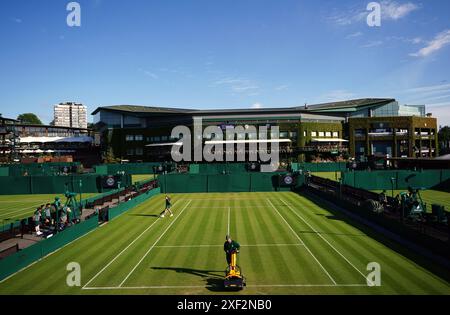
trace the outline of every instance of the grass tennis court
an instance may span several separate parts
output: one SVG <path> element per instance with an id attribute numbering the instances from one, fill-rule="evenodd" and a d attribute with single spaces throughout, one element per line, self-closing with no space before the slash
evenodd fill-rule
<path id="1" fill-rule="evenodd" d="M 64 203 L 65 199 L 64 194 L 39 194 L 35 195 L 0 195 L 0 225 L 6 224 L 12 221 L 32 216 L 36 208 L 40 205 L 53 202 L 55 197 L 59 196 Z M 97 193 L 83 193 L 81 198 L 85 199 L 97 195 Z M 76 199 L 79 200 L 79 194 Z"/>
<path id="2" fill-rule="evenodd" d="M 319 177 L 325 178 L 328 179 L 335 181 L 339 181 L 340 177 L 341 177 L 341 173 L 339 172 L 313 172 L 312 175 Z"/>
<path id="3" fill-rule="evenodd" d="M 0 283 L 0 294 L 224 294 L 221 285 L 226 264 L 223 246 L 225 235 L 229 232 L 241 245 L 238 263 L 247 279 L 247 287 L 237 294 L 450 294 L 450 284 L 391 248 L 396 248 L 387 241 L 380 242 L 370 237 L 365 229 L 339 214 L 328 211 L 305 197 L 289 192 L 272 193 L 172 194 L 174 217 L 161 219 L 157 216 L 164 206 L 164 196 L 160 195 L 133 209 L 114 220 Z M 81 287 L 70 288 L 66 284 L 66 265 L 71 262 L 78 262 L 81 267 Z M 367 265 L 371 262 L 377 262 L 381 267 L 381 287 L 367 287 Z"/>
<path id="4" fill-rule="evenodd" d="M 132 182 L 134 183 L 147 180 L 150 180 L 154 178 L 154 175 L 152 174 L 140 174 L 136 175 L 131 175 L 132 177 Z"/>

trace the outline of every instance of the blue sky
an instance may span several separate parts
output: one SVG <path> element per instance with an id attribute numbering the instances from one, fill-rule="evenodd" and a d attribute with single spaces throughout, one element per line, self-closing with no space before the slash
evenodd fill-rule
<path id="1" fill-rule="evenodd" d="M 403 104 L 426 104 L 429 111 L 439 118 L 439 124 L 450 124 L 450 1 L 424 0 L 390 0 L 380 1 L 382 11 L 380 27 L 369 27 L 366 22 L 368 1 L 332 0 L 327 1 L 273 0 L 78 0 L 81 7 L 81 27 L 69 27 L 66 22 L 68 0 L 1 0 L 0 6 L 0 113 L 7 117 L 15 117 L 22 112 L 36 112 L 46 124 L 52 120 L 53 105 L 62 101 L 75 101 L 85 103 L 91 113 L 98 105 L 131 104 L 189 108 L 226 108 L 281 107 L 366 97 L 394 97 Z"/>

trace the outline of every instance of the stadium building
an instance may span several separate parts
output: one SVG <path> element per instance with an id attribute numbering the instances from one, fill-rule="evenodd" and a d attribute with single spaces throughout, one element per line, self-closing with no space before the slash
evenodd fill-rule
<path id="1" fill-rule="evenodd" d="M 279 127 L 279 139 L 271 139 L 279 142 L 281 161 L 310 161 L 314 162 L 329 161 L 338 161 L 351 157 L 361 158 L 369 156 L 410 157 L 437 157 L 437 120 L 425 111 L 425 105 L 401 105 L 394 99 L 378 99 L 361 99 L 321 104 L 282 108 L 201 110 L 125 105 L 98 107 L 93 113 L 94 121 L 102 134 L 103 150 L 111 150 L 116 158 L 131 161 L 153 161 L 170 160 L 170 149 L 179 139 L 171 137 L 171 131 L 176 126 L 183 125 L 193 129 L 194 120 L 202 119 L 203 128 L 213 125 L 218 126 L 223 130 L 235 126 L 256 126 Z M 246 139 L 249 143 L 257 135 L 248 134 Z M 240 139 L 226 139 L 223 144 L 229 141 L 235 141 Z M 202 139 L 207 143 L 208 139 Z"/>
<path id="2" fill-rule="evenodd" d="M 65 127 L 59 126 L 41 125 L 25 124 L 13 119 L 7 118 L 0 116 L 0 161 L 4 162 L 21 159 L 22 160 L 30 160 L 45 156 L 52 157 L 68 156 L 75 161 L 79 161 L 86 165 L 92 165 L 100 162 L 100 152 L 98 144 L 100 143 L 99 137 L 91 130 L 84 128 Z"/>
<path id="3" fill-rule="evenodd" d="M 339 160 L 346 157 L 380 156 L 401 157 L 437 157 L 437 120 L 425 113 L 425 105 L 400 105 L 393 99 L 360 99 L 356 100 L 287 108 L 231 110 L 195 110 L 123 105 L 116 106 L 100 107 L 93 113 L 95 122 L 103 131 L 104 144 L 112 149 L 115 156 L 125 160 L 140 161 L 154 161 L 170 158 L 170 145 L 179 140 L 170 138 L 172 128 L 179 125 L 193 126 L 194 118 L 202 118 L 203 126 L 216 125 L 225 130 L 228 126 L 245 125 L 255 125 L 278 126 L 280 130 L 279 138 L 286 141 L 280 144 L 282 159 L 293 161 L 310 161 Z"/>

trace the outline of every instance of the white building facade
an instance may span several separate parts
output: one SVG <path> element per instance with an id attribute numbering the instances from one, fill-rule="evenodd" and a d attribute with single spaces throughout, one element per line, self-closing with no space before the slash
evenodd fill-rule
<path id="1" fill-rule="evenodd" d="M 87 128 L 87 107 L 79 103 L 69 102 L 65 103 L 61 103 L 54 106 L 54 122 L 55 126 L 71 127 L 76 128 Z"/>

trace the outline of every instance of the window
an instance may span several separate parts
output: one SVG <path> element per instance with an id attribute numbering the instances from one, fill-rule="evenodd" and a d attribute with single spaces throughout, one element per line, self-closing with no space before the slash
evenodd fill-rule
<path id="1" fill-rule="evenodd" d="M 161 140 L 162 139 L 158 136 L 155 136 L 154 138 L 154 142 L 160 142 Z"/>
<path id="2" fill-rule="evenodd" d="M 290 138 L 294 139 L 297 138 L 297 132 L 290 132 L 289 135 L 290 133 Z"/>
<path id="3" fill-rule="evenodd" d="M 144 137 L 143 139 L 143 135 L 135 135 L 135 141 L 143 141 Z"/>
<path id="4" fill-rule="evenodd" d="M 331 132 L 326 132 L 325 135 L 327 137 L 331 137 Z"/>
<path id="5" fill-rule="evenodd" d="M 134 136 L 132 135 L 126 135 L 126 141 L 133 141 L 134 140 Z"/>
<path id="6" fill-rule="evenodd" d="M 339 132 L 335 131 L 334 133 L 333 131 L 333 136 L 334 138 L 338 138 L 339 136 Z"/>
<path id="7" fill-rule="evenodd" d="M 311 134 L 312 137 L 316 137 L 317 136 L 317 132 L 316 131 L 312 131 Z"/>
<path id="8" fill-rule="evenodd" d="M 324 132 L 319 131 L 319 137 L 324 137 Z"/>
<path id="9" fill-rule="evenodd" d="M 135 153 L 137 155 L 143 155 L 143 148 L 136 148 Z"/>
<path id="10" fill-rule="evenodd" d="M 288 132 L 286 131 L 281 131 L 280 134 L 280 139 L 284 139 L 288 138 Z"/>
<path id="11" fill-rule="evenodd" d="M 304 131 L 303 134 L 304 137 L 308 136 L 307 135 L 307 131 Z"/>
<path id="12" fill-rule="evenodd" d="M 130 155 L 128 156 L 133 155 L 134 155 L 134 149 L 127 149 L 127 155 Z"/>
<path id="13" fill-rule="evenodd" d="M 161 139 L 163 141 L 167 141 L 168 140 L 168 136 L 162 136 Z"/>

